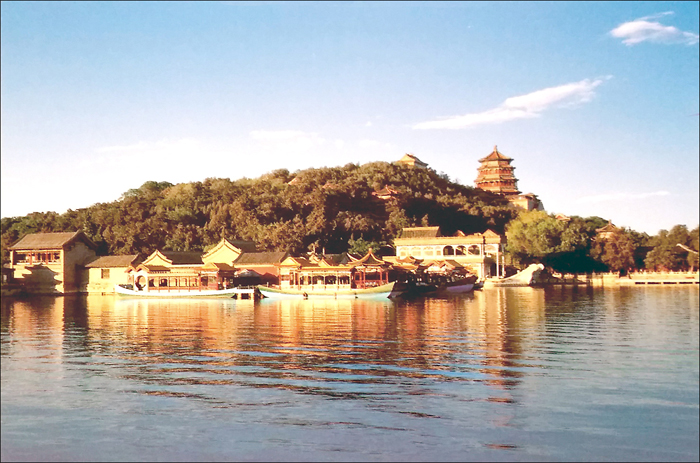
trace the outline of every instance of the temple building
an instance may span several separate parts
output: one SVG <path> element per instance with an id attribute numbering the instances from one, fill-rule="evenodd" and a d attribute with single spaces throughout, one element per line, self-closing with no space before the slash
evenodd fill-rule
<path id="1" fill-rule="evenodd" d="M 356 258 L 349 254 L 321 255 L 313 254 L 307 258 L 303 257 L 288 257 L 279 264 L 280 272 L 280 287 L 284 289 L 336 291 L 354 289 L 364 289 L 379 286 L 388 283 L 393 275 L 393 266 L 381 258 L 375 256 L 371 248 L 363 258 Z"/>
<path id="2" fill-rule="evenodd" d="M 514 160 L 498 151 L 497 146 L 494 146 L 493 152 L 478 161 L 482 164 L 478 169 L 478 174 L 475 184 L 477 188 L 494 193 L 506 196 L 511 205 L 528 211 L 533 210 L 544 210 L 542 203 L 534 193 L 521 194 L 517 187 L 517 179 L 514 174 L 515 167 L 510 164 Z"/>
<path id="3" fill-rule="evenodd" d="M 80 278 L 79 273 L 83 265 L 95 259 L 97 246 L 81 231 L 60 233 L 37 233 L 27 234 L 15 244 L 9 247 L 14 280 L 23 286 L 29 288 L 36 293 L 63 294 L 80 292 Z"/>
<path id="4" fill-rule="evenodd" d="M 596 237 L 602 239 L 608 239 L 616 233 L 621 229 L 616 226 L 609 220 L 607 224 L 603 227 L 596 229 Z"/>
<path id="5" fill-rule="evenodd" d="M 157 250 L 144 259 L 138 255 L 96 256 L 97 246 L 81 231 L 62 233 L 34 233 L 26 235 L 10 248 L 11 267 L 2 273 L 7 279 L 15 282 L 27 292 L 33 294 L 68 294 L 72 293 L 113 294 L 115 284 L 130 284 L 139 286 L 148 291 L 157 291 L 219 289 L 234 286 L 247 286 L 261 284 L 275 284 L 279 282 L 279 265 L 287 256 L 287 252 L 257 252 L 255 242 L 223 239 L 208 252 L 195 251 L 189 252 Z"/>
<path id="6" fill-rule="evenodd" d="M 416 168 L 426 169 L 428 168 L 428 164 L 422 161 L 413 154 L 407 153 L 402 158 L 395 162 L 395 163 L 399 165 L 403 165 Z"/>
<path id="7" fill-rule="evenodd" d="M 184 252 L 156 250 L 142 262 L 127 269 L 129 283 L 148 292 L 188 291 L 215 290 L 233 287 L 277 282 L 279 278 L 278 266 L 288 255 L 284 252 L 257 252 L 255 243 L 250 241 L 238 241 L 222 239 L 219 243 L 207 252 Z"/>
<path id="8" fill-rule="evenodd" d="M 396 257 L 386 257 L 385 260 L 412 271 L 437 267 L 448 267 L 454 269 L 461 269 L 477 275 L 481 279 L 497 276 L 502 276 L 504 272 L 504 264 L 503 247 L 505 243 L 505 239 L 491 230 L 487 230 L 483 233 L 479 233 L 467 235 L 459 230 L 453 236 L 443 236 L 439 227 L 412 227 L 403 229 L 400 237 L 394 240 L 396 251 Z"/>

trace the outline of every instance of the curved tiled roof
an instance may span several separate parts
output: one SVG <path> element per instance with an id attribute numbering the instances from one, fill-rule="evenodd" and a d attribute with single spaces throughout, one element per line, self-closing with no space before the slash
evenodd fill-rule
<path id="1" fill-rule="evenodd" d="M 172 261 L 172 265 L 203 264 L 202 255 L 201 251 L 160 251 L 168 260 Z"/>
<path id="2" fill-rule="evenodd" d="M 479 160 L 479 162 L 483 162 L 493 160 L 511 160 L 513 159 L 509 157 L 504 155 L 497 150 L 497 146 L 494 146 L 494 150 L 490 154 L 483 158 Z"/>
<path id="3" fill-rule="evenodd" d="M 103 256 L 99 257 L 85 265 L 85 267 L 90 268 L 107 268 L 124 267 L 128 267 L 132 265 L 137 265 L 139 256 L 137 253 L 133 255 Z"/>
<path id="4" fill-rule="evenodd" d="M 436 237 L 440 236 L 440 231 L 439 227 L 435 226 L 436 227 L 411 227 L 403 228 L 400 237 L 403 238 L 415 238 Z"/>
<path id="5" fill-rule="evenodd" d="M 278 264 L 284 260 L 287 255 L 287 252 L 244 252 L 234 261 L 235 266 L 248 265 L 269 265 Z"/>
<path id="6" fill-rule="evenodd" d="M 34 233 L 25 235 L 22 239 L 12 246 L 8 248 L 12 250 L 28 250 L 51 249 L 58 249 L 75 240 L 80 239 L 87 245 L 93 249 L 97 247 L 82 231 L 76 231 L 74 232 L 44 233 Z"/>

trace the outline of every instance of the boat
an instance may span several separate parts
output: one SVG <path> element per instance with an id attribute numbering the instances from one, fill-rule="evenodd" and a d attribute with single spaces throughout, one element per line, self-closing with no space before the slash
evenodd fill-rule
<path id="1" fill-rule="evenodd" d="M 303 288 L 277 288 L 259 285 L 257 289 L 262 296 L 266 298 L 286 298 L 299 299 L 322 298 L 331 298 L 370 299 L 393 298 L 401 294 L 401 290 L 396 286 L 396 282 L 389 282 L 391 283 L 365 288 L 351 288 L 343 289 L 335 287 Z"/>
<path id="2" fill-rule="evenodd" d="M 443 284 L 438 285 L 436 291 L 438 294 L 445 295 L 452 295 L 468 293 L 473 290 L 477 279 L 477 275 L 467 275 L 467 276 L 453 280 L 449 280 Z"/>
<path id="3" fill-rule="evenodd" d="M 123 284 L 117 284 L 114 288 L 117 295 L 123 297 L 156 298 L 160 299 L 167 298 L 239 298 L 246 297 L 253 299 L 256 294 L 256 288 L 239 288 L 239 287 L 217 290 L 201 289 L 195 288 L 191 290 L 183 289 L 176 289 L 169 291 L 161 290 L 151 291 L 134 289 L 133 285 Z"/>
<path id="4" fill-rule="evenodd" d="M 496 287 L 522 287 L 531 286 L 535 281 L 540 272 L 544 269 L 544 265 L 540 264 L 530 264 L 528 267 L 512 276 L 504 278 L 492 278 L 486 279 L 483 283 L 483 288 Z"/>

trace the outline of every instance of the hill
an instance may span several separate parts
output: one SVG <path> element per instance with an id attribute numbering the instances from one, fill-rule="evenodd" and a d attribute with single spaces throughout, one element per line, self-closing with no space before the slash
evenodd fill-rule
<path id="1" fill-rule="evenodd" d="M 346 251 L 352 239 L 390 243 L 404 226 L 439 225 L 446 234 L 461 230 L 466 233 L 481 232 L 488 228 L 501 233 L 516 213 L 501 196 L 452 182 L 446 175 L 438 175 L 433 169 L 419 169 L 382 162 L 363 164 L 348 164 L 342 167 L 309 169 L 292 173 L 285 169 L 275 170 L 256 179 L 209 178 L 201 182 L 175 184 L 151 181 L 125 193 L 117 200 L 63 213 L 33 213 L 23 217 L 2 218 L 2 261 L 7 262 L 7 247 L 27 233 L 83 230 L 98 246 L 101 254 L 149 253 L 158 248 L 183 251 L 207 249 L 223 237 L 257 241 L 260 250 L 304 252 L 315 247 L 330 253 Z M 390 197 L 380 198 L 375 194 L 386 187 Z"/>

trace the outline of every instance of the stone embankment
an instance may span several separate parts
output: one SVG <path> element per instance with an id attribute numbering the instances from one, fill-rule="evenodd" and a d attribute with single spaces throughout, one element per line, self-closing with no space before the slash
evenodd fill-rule
<path id="1" fill-rule="evenodd" d="M 600 286 L 624 286 L 647 285 L 676 285 L 683 284 L 696 285 L 700 284 L 700 272 L 696 271 L 694 272 L 635 272 L 624 276 L 620 276 L 616 273 L 569 274 L 561 274 L 541 275 L 537 282 L 538 285 L 577 285 Z"/>

